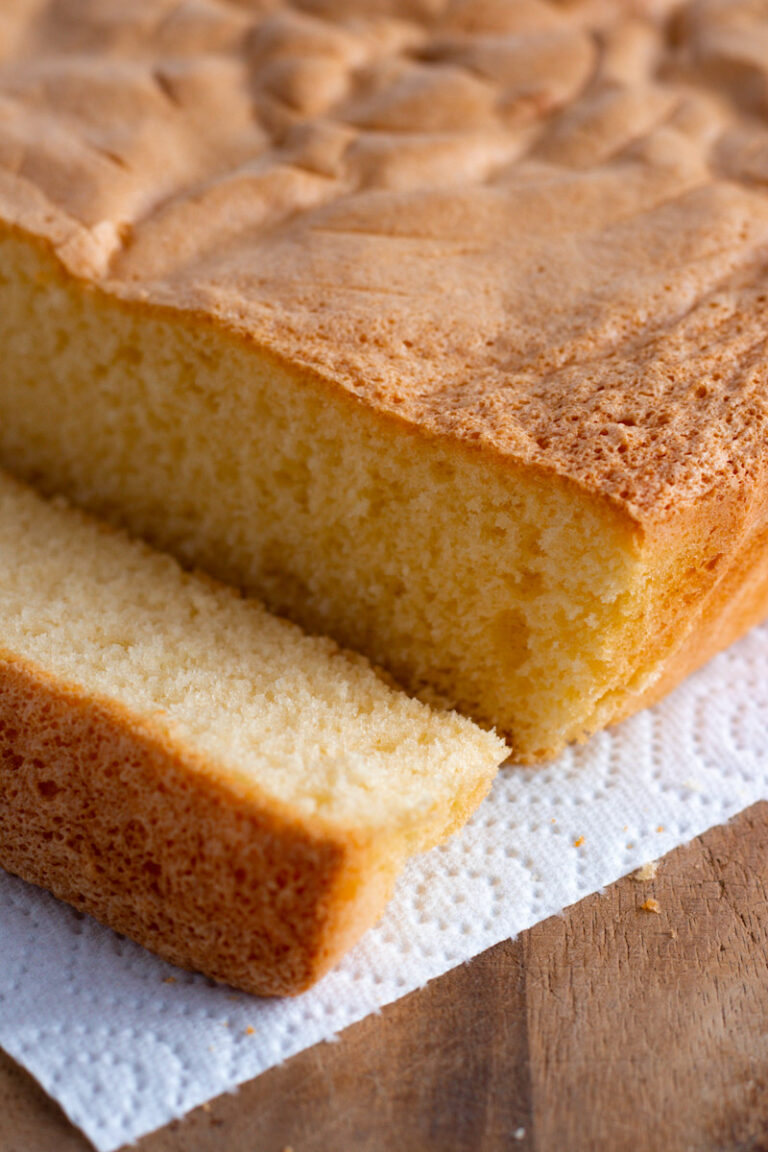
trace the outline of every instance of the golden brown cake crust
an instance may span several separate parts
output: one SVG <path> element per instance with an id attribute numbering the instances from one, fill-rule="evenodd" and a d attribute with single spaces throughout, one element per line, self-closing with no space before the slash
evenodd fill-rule
<path id="1" fill-rule="evenodd" d="M 403 858 L 353 832 L 324 827 L 323 821 L 297 817 L 253 788 L 244 795 L 242 782 L 220 774 L 125 709 L 60 682 L 27 662 L 0 654 L 0 866 L 41 886 L 176 964 L 195 969 L 261 996 L 299 993 L 319 978 L 380 914 Z"/>
<path id="2" fill-rule="evenodd" d="M 180 4 L 175 0 L 11 0 L 0 16 L 0 215 L 52 243 L 67 270 L 125 299 L 200 311 L 294 364 L 302 364 L 376 408 L 422 428 L 557 473 L 615 501 L 645 528 L 654 526 L 715 490 L 747 507 L 766 463 L 765 338 L 768 150 L 766 21 L 758 6 L 738 0 L 546 3 L 542 0 L 204 0 Z"/>

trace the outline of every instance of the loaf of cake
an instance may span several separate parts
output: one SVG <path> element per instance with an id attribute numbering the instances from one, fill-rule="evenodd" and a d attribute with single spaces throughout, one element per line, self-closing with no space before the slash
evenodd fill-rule
<path id="1" fill-rule="evenodd" d="M 501 740 L 454 713 L 440 713 L 390 687 L 365 660 L 301 630 L 208 578 L 183 571 L 175 561 L 65 506 L 49 502 L 0 472 L 0 866 L 40 885 L 170 960 L 258 994 L 293 994 L 309 986 L 376 919 L 407 856 L 436 844 L 461 824 L 482 798 L 507 748 Z"/>
<path id="2" fill-rule="evenodd" d="M 504 733 L 519 760 L 537 760 L 657 697 L 768 610 L 765 320 L 768 297 L 768 161 L 766 17 L 759 6 L 737 0 L 187 0 L 10 0 L 0 17 L 0 462 L 245 590 L 307 627 L 366 654 L 412 691 L 446 702 Z"/>

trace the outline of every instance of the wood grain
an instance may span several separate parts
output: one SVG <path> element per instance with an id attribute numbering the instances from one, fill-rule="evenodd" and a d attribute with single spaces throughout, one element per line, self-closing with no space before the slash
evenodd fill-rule
<path id="1" fill-rule="evenodd" d="M 474 960 L 345 1032 L 339 1043 L 319 1045 L 138 1143 L 137 1152 L 325 1152 L 331 1149 L 380 1152 L 494 1152 L 498 1149 L 553 1152 L 768 1152 L 768 804 L 760 804 L 665 858 L 653 882 L 626 879 Z M 0 1057 L 0 1151 L 8 1152 L 86 1152 L 88 1146 L 30 1078 L 5 1057 Z M 649 896 L 658 900 L 659 913 L 642 909 Z"/>

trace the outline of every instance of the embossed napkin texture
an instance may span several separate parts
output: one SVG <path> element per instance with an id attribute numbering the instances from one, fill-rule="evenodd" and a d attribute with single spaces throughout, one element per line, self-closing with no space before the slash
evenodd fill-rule
<path id="1" fill-rule="evenodd" d="M 569 751 L 549 767 L 503 769 L 492 792 L 467 828 L 444 846 L 411 862 L 383 919 L 345 960 L 311 992 L 292 1000 L 258 1000 L 170 966 L 31 886 L 0 872 L 0 1044 L 38 1079 L 101 1152 L 110 1152 L 340 1030 L 498 942 L 513 935 L 768 796 L 768 627 L 763 625 L 696 674 L 659 705 Z"/>

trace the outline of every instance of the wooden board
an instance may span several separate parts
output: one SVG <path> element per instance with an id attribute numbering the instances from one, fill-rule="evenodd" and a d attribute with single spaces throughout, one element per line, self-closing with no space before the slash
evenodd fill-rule
<path id="1" fill-rule="evenodd" d="M 398 1152 L 525 1152 L 767 1152 L 768 1139 L 768 804 L 760 804 L 667 857 L 652 882 L 626 879 L 463 966 L 346 1031 L 339 1043 L 319 1045 L 138 1143 L 137 1152 Z M 0 1057 L 0 1151 L 5 1152 L 86 1152 L 88 1145 L 30 1078 L 5 1057 Z M 658 900 L 659 913 L 641 908 L 650 896 Z"/>

